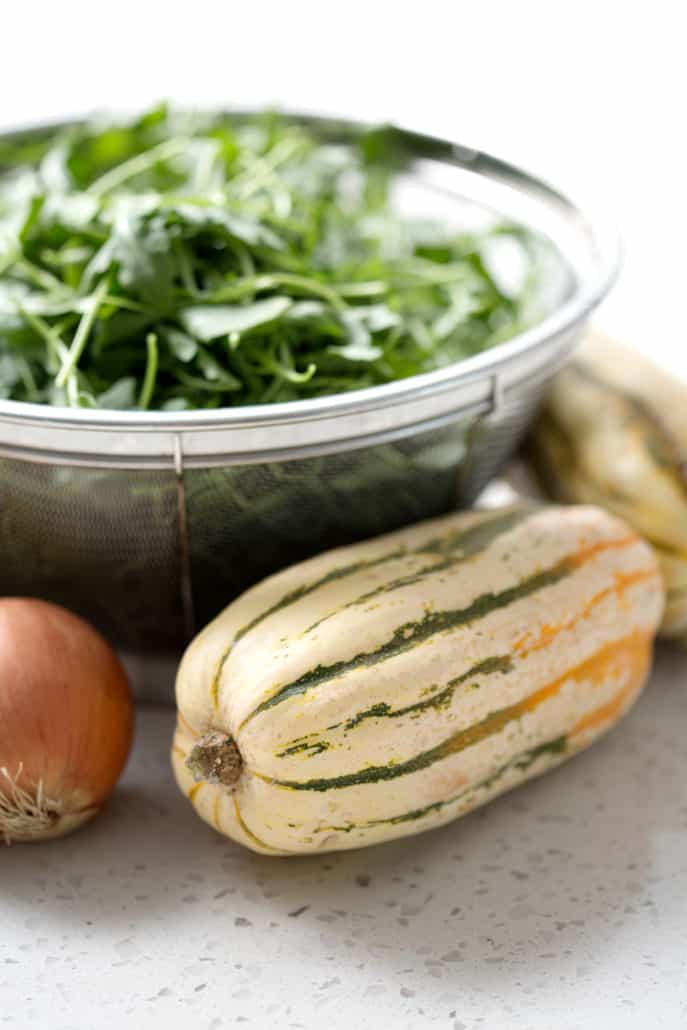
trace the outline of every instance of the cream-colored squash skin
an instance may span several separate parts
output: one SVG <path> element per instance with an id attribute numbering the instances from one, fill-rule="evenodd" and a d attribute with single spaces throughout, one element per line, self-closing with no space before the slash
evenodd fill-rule
<path id="1" fill-rule="evenodd" d="M 183 657 L 177 680 L 178 725 L 173 746 L 173 764 L 179 784 L 204 820 L 252 849 L 270 854 L 293 854 L 361 847 L 438 826 L 571 756 L 613 725 L 633 702 L 647 677 L 654 634 L 663 610 L 663 592 L 657 564 L 650 548 L 627 525 L 595 508 L 518 508 L 456 514 L 321 556 L 270 578 L 235 601 L 196 638 Z M 234 787 L 195 780 L 186 763 L 192 748 L 210 730 L 228 735 L 237 745 L 243 762 Z"/>
<path id="2" fill-rule="evenodd" d="M 550 497 L 560 501 L 600 505 L 627 521 L 655 547 L 668 593 L 660 634 L 687 641 L 687 385 L 658 367 L 640 353 L 598 333 L 590 333 L 572 362 L 556 376 L 541 416 L 530 435 L 529 453 L 542 485 Z"/>

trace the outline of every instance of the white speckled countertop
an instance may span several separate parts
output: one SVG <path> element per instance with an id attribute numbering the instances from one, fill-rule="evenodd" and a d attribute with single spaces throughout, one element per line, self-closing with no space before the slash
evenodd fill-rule
<path id="1" fill-rule="evenodd" d="M 239 1026 L 263 1028 L 444 1028 L 450 1030 L 638 1030 L 687 1027 L 687 654 L 663 652 L 650 686 L 626 721 L 605 740 L 564 767 L 444 829 L 369 850 L 304 859 L 272 859 L 248 853 L 203 825 L 172 783 L 167 755 L 174 713 L 169 709 L 141 709 L 135 753 L 121 784 L 103 815 L 72 838 L 42 846 L 13 846 L 0 855 L 0 1027 L 60 1030 L 126 1030 L 159 1026 L 214 1030 Z"/>

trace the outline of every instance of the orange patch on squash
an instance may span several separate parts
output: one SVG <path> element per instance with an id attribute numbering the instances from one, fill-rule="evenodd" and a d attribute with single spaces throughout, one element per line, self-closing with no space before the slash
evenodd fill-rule
<path id="1" fill-rule="evenodd" d="M 526 698 L 516 706 L 520 710 L 518 714 L 536 709 L 542 702 L 555 695 L 566 682 L 573 681 L 581 682 L 590 681 L 596 686 L 601 686 L 610 676 L 620 676 L 629 679 L 626 688 L 628 692 L 639 689 L 647 673 L 651 651 L 650 637 L 645 633 L 638 630 L 618 640 L 609 642 L 576 666 L 569 669 L 555 679 Z"/>
<path id="2" fill-rule="evenodd" d="M 614 572 L 614 584 L 599 591 L 589 599 L 582 609 L 571 618 L 557 624 L 544 624 L 536 637 L 532 633 L 527 633 L 514 643 L 514 650 L 524 659 L 531 653 L 547 647 L 561 632 L 570 629 L 589 616 L 595 607 L 610 596 L 614 595 L 620 600 L 627 590 L 639 583 L 659 576 L 657 568 L 635 570 L 627 573 L 619 572 Z"/>
<path id="3" fill-rule="evenodd" d="M 610 701 L 582 717 L 569 734 L 570 741 L 574 743 L 574 738 L 591 730 L 595 730 L 606 723 L 616 721 L 620 716 L 627 705 L 628 700 L 638 691 L 644 680 L 644 676 L 637 676 L 635 680 L 628 683 L 616 693 Z"/>
<path id="4" fill-rule="evenodd" d="M 578 551 L 571 555 L 566 559 L 571 565 L 575 567 L 583 564 L 600 553 L 613 549 L 623 549 L 640 541 L 640 537 L 635 533 L 630 533 L 623 537 L 600 540 L 580 548 Z"/>

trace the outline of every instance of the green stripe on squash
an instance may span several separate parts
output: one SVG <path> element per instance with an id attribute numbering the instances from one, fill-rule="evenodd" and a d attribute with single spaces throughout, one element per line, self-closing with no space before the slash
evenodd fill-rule
<path id="1" fill-rule="evenodd" d="M 310 631 L 331 615 L 346 608 L 365 602 L 380 593 L 384 593 L 415 583 L 426 575 L 452 566 L 481 552 L 502 535 L 523 522 L 537 510 L 537 505 L 522 505 L 476 523 L 463 530 L 452 531 L 431 539 L 425 545 L 409 550 L 403 546 L 376 558 L 352 563 L 333 569 L 315 581 L 305 584 L 290 591 L 240 629 L 220 657 L 210 688 L 213 707 L 217 707 L 221 678 L 226 663 L 237 643 L 266 619 L 329 584 L 402 558 L 423 555 L 436 555 L 445 559 L 427 567 L 414 574 L 392 580 L 373 591 L 369 591 L 314 623 L 306 632 Z"/>
<path id="2" fill-rule="evenodd" d="M 433 802 L 425 806 L 383 819 L 372 820 L 361 823 L 351 823 L 339 826 L 328 826 L 320 827 L 314 832 L 351 832 L 357 829 L 366 829 L 384 825 L 397 825 L 421 819 L 469 797 L 480 791 L 489 789 L 504 775 L 513 769 L 524 771 L 543 755 L 564 756 L 568 747 L 568 739 L 564 734 L 520 753 L 483 779 L 449 798 Z"/>
<path id="3" fill-rule="evenodd" d="M 392 591 L 416 584 L 428 575 L 447 570 L 480 553 L 504 533 L 514 528 L 535 510 L 531 508 L 510 511 L 499 517 L 477 524 L 458 534 L 449 534 L 413 551 L 413 555 L 426 554 L 445 555 L 444 559 L 426 566 L 414 573 L 393 579 L 386 583 L 337 608 L 321 618 L 307 628 L 306 633 L 311 632 L 330 618 L 346 610 L 366 603 L 374 598 Z"/>
<path id="4" fill-rule="evenodd" d="M 360 653 L 352 658 L 339 661 L 327 666 L 320 665 L 280 688 L 276 693 L 261 703 L 244 721 L 243 725 L 259 714 L 293 697 L 306 692 L 356 669 L 370 667 L 412 649 L 433 636 L 468 625 L 492 613 L 558 582 L 572 573 L 575 567 L 574 562 L 568 557 L 551 567 L 524 579 L 519 583 L 501 591 L 482 594 L 466 607 L 460 609 L 429 612 L 420 620 L 398 626 L 388 641 L 373 651 Z"/>
<path id="5" fill-rule="evenodd" d="M 449 681 L 442 689 L 432 688 L 437 691 L 424 699 L 401 708 L 394 709 L 386 702 L 379 702 L 364 710 L 347 720 L 327 727 L 328 733 L 343 726 L 345 733 L 356 728 L 369 718 L 398 718 L 408 715 L 415 716 L 429 709 L 441 710 L 449 706 L 456 688 L 474 677 L 499 673 L 505 674 L 512 670 L 512 661 L 509 655 L 489 657 L 477 663 L 465 672 Z M 313 757 L 332 747 L 328 740 L 318 740 L 314 733 L 308 736 L 307 740 L 298 739 L 276 754 L 276 757 L 289 757 L 300 752 L 308 757 Z"/>
<path id="6" fill-rule="evenodd" d="M 387 781 L 418 772 L 465 750 L 500 732 L 513 722 L 553 696 L 566 680 L 567 673 L 533 693 L 509 706 L 493 711 L 478 722 L 453 734 L 437 745 L 403 762 L 391 762 L 385 765 L 365 767 L 354 772 L 332 777 L 315 778 L 302 781 L 284 780 L 263 776 L 266 781 L 287 789 L 301 791 L 326 791 Z M 574 676 L 576 670 L 570 670 L 570 676 Z"/>

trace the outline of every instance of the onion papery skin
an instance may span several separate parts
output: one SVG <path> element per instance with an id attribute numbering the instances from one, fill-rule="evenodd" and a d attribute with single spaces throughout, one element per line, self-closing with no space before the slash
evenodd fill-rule
<path id="1" fill-rule="evenodd" d="M 133 704 L 127 677 L 116 654 L 100 634 L 82 619 L 58 606 L 36 599 L 6 598 L 0 600 L 0 834 L 7 841 L 41 840 L 61 836 L 79 827 L 99 811 L 122 773 L 130 750 L 133 733 Z"/>

